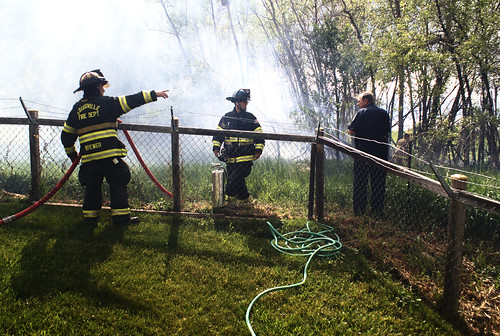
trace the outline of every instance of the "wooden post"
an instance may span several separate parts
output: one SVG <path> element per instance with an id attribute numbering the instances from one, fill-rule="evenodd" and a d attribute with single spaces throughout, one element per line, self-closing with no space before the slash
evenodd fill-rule
<path id="1" fill-rule="evenodd" d="M 317 220 L 321 222 L 324 218 L 324 165 L 325 159 L 324 144 L 316 144 L 316 207 L 315 211 Z M 318 135 L 321 136 L 323 135 L 323 130 L 321 127 L 318 131 Z"/>
<path id="2" fill-rule="evenodd" d="M 39 137 L 39 123 L 29 123 L 29 135 L 30 155 L 31 177 L 31 183 L 30 198 L 32 201 L 36 201 L 40 200 L 41 196 L 41 162 L 40 158 Z M 33 120 L 38 120 L 38 110 L 27 110 Z"/>
<path id="3" fill-rule="evenodd" d="M 308 219 L 313 219 L 314 215 L 314 207 L 315 185 L 316 163 L 316 144 L 312 143 L 314 144 L 311 144 L 311 150 L 310 171 L 310 181 L 309 188 L 308 209 Z"/>
<path id="4" fill-rule="evenodd" d="M 181 188 L 180 165 L 180 146 L 178 129 L 179 125 L 179 121 L 178 118 L 172 118 L 172 164 L 173 198 L 173 210 L 179 212 L 181 211 Z"/>
<path id="5" fill-rule="evenodd" d="M 463 243 L 465 219 L 465 205 L 457 200 L 452 198 L 450 201 L 450 205 L 448 229 L 447 244 L 447 253 L 445 271 L 443 303 L 443 310 L 448 314 L 452 316 L 458 313 L 460 293 L 460 269 L 462 262 Z M 458 174 L 451 176 L 451 186 L 456 189 L 466 190 L 468 177 L 464 175 Z"/>

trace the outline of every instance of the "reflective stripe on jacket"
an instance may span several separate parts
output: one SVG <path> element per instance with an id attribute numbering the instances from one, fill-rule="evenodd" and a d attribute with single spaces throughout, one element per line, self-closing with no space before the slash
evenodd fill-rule
<path id="1" fill-rule="evenodd" d="M 75 143 L 77 138 L 79 138 L 81 159 L 82 163 L 103 159 L 115 157 L 124 157 L 128 154 L 125 145 L 118 139 L 117 124 L 117 118 L 133 109 L 149 102 L 156 101 L 157 97 L 154 91 L 147 92 L 144 91 L 131 95 L 119 97 L 95 96 L 84 98 L 77 102 L 73 107 L 64 125 L 61 135 L 61 140 L 67 155 L 76 152 Z"/>
<path id="2" fill-rule="evenodd" d="M 223 144 L 225 151 L 225 158 L 227 163 L 236 163 L 252 161 L 254 160 L 255 151 L 263 151 L 265 144 L 264 139 L 253 139 L 242 137 L 225 137 L 222 135 L 217 135 L 213 137 L 212 146 L 213 144 L 213 150 L 219 150 Z M 256 117 L 252 113 L 244 112 L 237 113 L 234 108 L 233 111 L 226 113 L 221 119 L 218 125 L 217 129 L 222 130 L 234 130 L 258 132 L 262 133 L 262 129 Z"/>

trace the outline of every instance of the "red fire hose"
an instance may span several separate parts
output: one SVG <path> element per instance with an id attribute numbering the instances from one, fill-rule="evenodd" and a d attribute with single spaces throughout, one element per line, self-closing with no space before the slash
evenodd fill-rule
<path id="1" fill-rule="evenodd" d="M 122 130 L 125 135 L 135 154 L 138 160 L 145 171 L 150 178 L 160 190 L 168 196 L 172 198 L 173 198 L 173 194 L 166 189 L 161 184 L 154 176 L 148 168 L 144 162 L 135 145 L 127 130 L 126 129 L 122 129 Z M 121 119 L 116 120 L 120 123 L 122 123 Z"/>
<path id="2" fill-rule="evenodd" d="M 41 199 L 29 207 L 22 211 L 14 215 L 9 216 L 4 218 L 0 220 L 0 225 L 9 223 L 26 215 L 30 213 L 42 205 L 56 193 L 65 183 L 73 172 L 80 161 L 79 155 L 72 163 L 72 164 L 66 173 L 60 181 L 56 184 L 52 190 L 46 195 Z"/>

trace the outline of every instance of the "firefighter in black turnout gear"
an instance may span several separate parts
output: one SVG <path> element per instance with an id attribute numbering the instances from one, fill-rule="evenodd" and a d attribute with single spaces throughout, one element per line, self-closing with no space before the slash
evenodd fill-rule
<path id="1" fill-rule="evenodd" d="M 114 223 L 123 224 L 139 222 L 138 217 L 131 217 L 128 199 L 127 185 L 131 177 L 128 165 L 121 159 L 127 155 L 127 150 L 122 142 L 118 139 L 117 126 L 117 118 L 135 108 L 147 103 L 156 101 L 158 97 L 168 98 L 168 90 L 158 91 L 144 91 L 130 95 L 118 97 L 104 96 L 105 88 L 110 86 L 101 71 L 98 69 L 86 72 L 80 77 L 79 86 L 74 92 L 83 91 L 83 97 L 73 107 L 64 125 L 61 135 L 61 141 L 69 158 L 73 161 L 79 156 L 74 145 L 79 137 L 81 161 L 81 166 L 79 172 L 79 181 L 85 188 L 83 206 L 83 216 L 88 221 L 97 221 L 102 204 L 102 184 L 105 177 L 110 189 L 111 214 Z"/>
<path id="2" fill-rule="evenodd" d="M 257 160 L 261 155 L 265 144 L 264 139 L 252 139 L 240 137 L 226 137 L 218 135 L 213 137 L 213 151 L 215 156 L 226 163 L 227 171 L 227 176 L 226 195 L 230 197 L 235 197 L 240 200 L 247 200 L 250 195 L 247 188 L 245 179 L 249 176 L 254 160 Z M 217 129 L 222 130 L 236 130 L 258 132 L 262 132 L 262 128 L 257 119 L 254 115 L 246 110 L 250 95 L 250 89 L 239 89 L 230 97 L 225 98 L 235 104 L 232 111 L 225 114 L 219 122 Z"/>

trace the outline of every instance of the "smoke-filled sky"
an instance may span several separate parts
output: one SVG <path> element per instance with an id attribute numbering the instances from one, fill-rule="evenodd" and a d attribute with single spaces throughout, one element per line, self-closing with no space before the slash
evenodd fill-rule
<path id="1" fill-rule="evenodd" d="M 81 97 L 81 93 L 73 94 L 78 85 L 79 75 L 88 70 L 100 68 L 112 86 L 105 91 L 107 95 L 116 96 L 134 93 L 141 90 L 170 89 L 170 99 L 146 106 L 125 116 L 124 121 L 148 123 L 148 116 L 166 113 L 164 124 L 168 124 L 171 106 L 179 117 L 181 125 L 213 128 L 216 119 L 232 108 L 226 97 L 239 88 L 251 88 L 253 97 L 248 110 L 257 115 L 264 128 L 267 122 L 272 124 L 279 120 L 289 124 L 288 115 L 291 103 L 278 70 L 270 60 L 271 52 L 252 55 L 252 65 L 243 52 L 247 67 L 245 76 L 241 76 L 233 41 L 228 37 L 225 45 L 208 34 L 199 31 L 196 37 L 184 36 L 184 42 L 197 67 L 189 67 L 171 30 L 161 4 L 148 0 L 44 0 L 2 0 L 0 4 L 0 63 L 2 78 L 0 82 L 0 113 L 5 116 L 24 117 L 22 109 L 4 108 L 15 106 L 19 101 L 5 99 L 22 97 L 30 108 L 40 109 L 41 117 L 64 119 L 74 103 Z M 168 2 L 169 12 L 195 16 L 201 21 L 205 20 L 207 0 L 181 0 Z M 233 0 L 232 4 L 236 18 L 238 5 L 246 4 L 245 0 Z M 240 41 L 245 40 L 244 31 L 238 31 Z M 207 125 L 198 125 L 206 116 L 209 120 Z M 197 73 L 199 68 L 208 70 Z M 200 66 L 200 60 L 208 65 Z M 164 123 L 161 117 L 157 122 Z"/>

